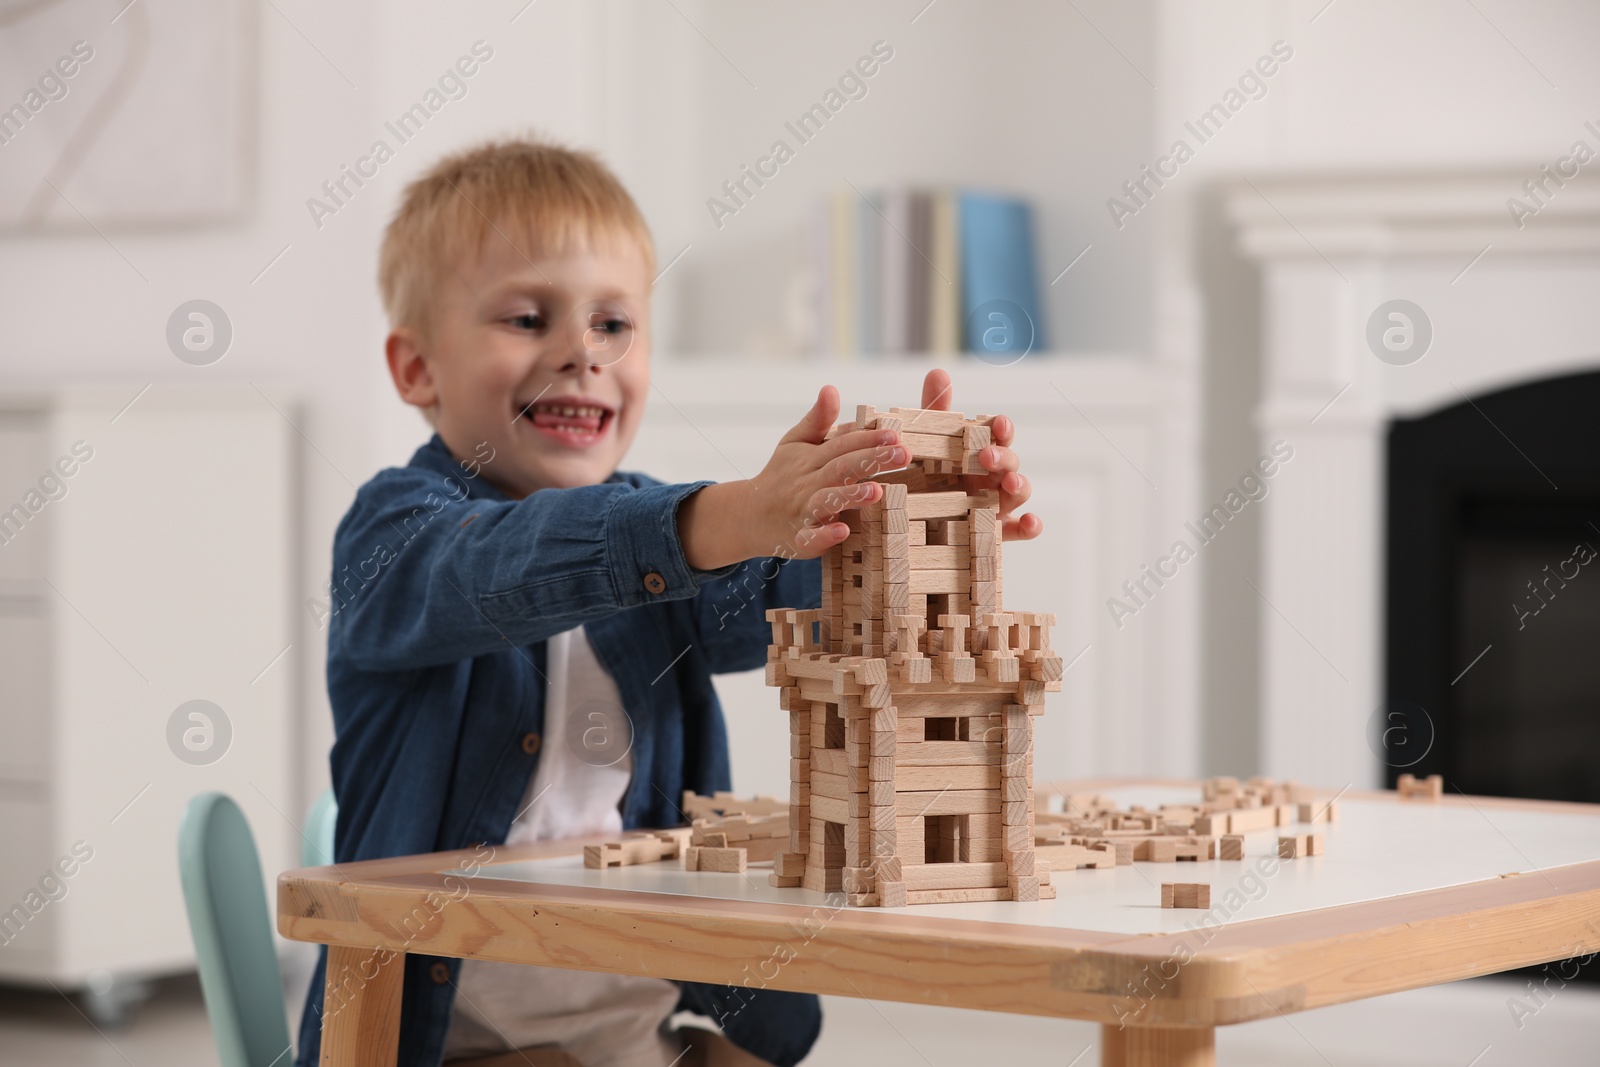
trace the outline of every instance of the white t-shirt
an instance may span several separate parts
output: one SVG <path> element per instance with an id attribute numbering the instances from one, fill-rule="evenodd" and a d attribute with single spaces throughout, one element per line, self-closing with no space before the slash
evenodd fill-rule
<path id="1" fill-rule="evenodd" d="M 493 1054 L 536 1045 L 558 1045 L 588 1067 L 669 1065 L 683 1051 L 680 1042 L 662 1031 L 680 996 L 677 986 L 666 980 L 477 960 L 463 960 L 443 1058 L 447 1059 Z M 594 654 L 581 626 L 548 639 L 546 713 L 540 759 L 508 836 L 507 844 L 568 837 L 618 834 L 623 829 L 619 807 L 631 777 L 631 730 L 616 686 Z"/>

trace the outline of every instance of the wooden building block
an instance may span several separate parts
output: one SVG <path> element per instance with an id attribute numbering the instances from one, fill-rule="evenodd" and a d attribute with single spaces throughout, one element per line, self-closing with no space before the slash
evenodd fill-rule
<path id="1" fill-rule="evenodd" d="M 1327 801 L 1325 802 L 1302 802 L 1297 804 L 1298 821 L 1305 823 L 1329 823 L 1338 821 L 1338 801 Z"/>
<path id="2" fill-rule="evenodd" d="M 1418 779 L 1409 774 L 1403 774 L 1398 777 L 1396 789 L 1401 799 L 1439 800 L 1442 796 L 1443 782 L 1441 775 L 1431 775 L 1424 779 Z"/>
<path id="3" fill-rule="evenodd" d="M 1221 860 L 1242 860 L 1244 856 L 1244 835 L 1232 834 L 1221 836 L 1220 855 Z"/>
<path id="4" fill-rule="evenodd" d="M 895 407 L 890 409 L 891 414 L 901 419 L 904 429 L 926 434 L 935 434 L 947 436 L 963 435 L 970 420 L 963 414 L 959 412 L 931 409 Z"/>
<path id="5" fill-rule="evenodd" d="M 698 848 L 692 845 L 687 850 L 698 854 L 698 865 L 690 866 L 686 860 L 684 866 L 689 870 L 711 870 L 728 875 L 741 875 L 749 862 L 749 853 L 743 848 L 713 848 L 709 845 Z"/>
<path id="6" fill-rule="evenodd" d="M 1279 857 L 1284 859 L 1299 858 L 1322 854 L 1324 845 L 1323 835 L 1318 833 L 1278 837 Z"/>
<path id="7" fill-rule="evenodd" d="M 586 868 L 597 869 L 635 865 L 678 857 L 685 842 L 681 838 L 672 835 L 660 836 L 651 836 L 607 842 L 599 845 L 584 846 L 584 862 Z"/>
<path id="8" fill-rule="evenodd" d="M 1039 844 L 1034 847 L 1037 862 L 1047 863 L 1051 871 L 1068 871 L 1081 868 L 1100 869 L 1109 869 L 1117 866 L 1118 858 L 1115 849 L 1109 842 L 1100 841 L 1088 844 L 1073 842 L 1058 844 Z"/>
<path id="9" fill-rule="evenodd" d="M 1161 906 L 1165 908 L 1210 909 L 1210 885 L 1205 883 L 1161 883 Z"/>

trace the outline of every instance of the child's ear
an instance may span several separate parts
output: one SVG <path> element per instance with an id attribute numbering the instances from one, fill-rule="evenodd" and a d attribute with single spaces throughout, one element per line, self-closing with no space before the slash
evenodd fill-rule
<path id="1" fill-rule="evenodd" d="M 428 361 L 422 350 L 422 337 L 410 327 L 402 327 L 391 332 L 386 339 L 386 357 L 392 380 L 402 400 L 409 404 L 427 410 L 433 408 L 437 402 L 437 390 Z"/>

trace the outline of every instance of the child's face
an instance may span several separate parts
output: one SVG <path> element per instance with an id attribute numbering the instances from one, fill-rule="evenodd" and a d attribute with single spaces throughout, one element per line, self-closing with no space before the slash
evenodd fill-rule
<path id="1" fill-rule="evenodd" d="M 633 241 L 618 239 L 596 249 L 577 248 L 556 256 L 533 252 L 526 258 L 505 239 L 492 231 L 478 257 L 459 264 L 437 296 L 427 337 L 402 328 L 388 341 L 391 370 L 404 400 L 431 410 L 437 431 L 456 458 L 483 463 L 482 474 L 516 499 L 542 488 L 598 484 L 613 474 L 637 432 L 649 387 L 649 274 L 645 256 Z"/>

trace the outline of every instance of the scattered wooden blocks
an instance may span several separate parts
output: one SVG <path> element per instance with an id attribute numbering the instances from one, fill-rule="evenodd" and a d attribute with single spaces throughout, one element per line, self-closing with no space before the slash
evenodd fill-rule
<path id="1" fill-rule="evenodd" d="M 1324 853 L 1324 836 L 1321 832 L 1289 836 L 1279 836 L 1279 858 L 1289 859 L 1320 855 Z"/>
<path id="2" fill-rule="evenodd" d="M 1205 883 L 1161 883 L 1161 907 L 1168 909 L 1210 909 L 1210 885 Z"/>
<path id="3" fill-rule="evenodd" d="M 1416 799 L 1433 801 L 1441 799 L 1443 790 L 1442 775 L 1431 775 L 1424 779 L 1418 779 L 1410 774 L 1401 774 L 1397 781 L 1396 789 L 1400 799 Z"/>

